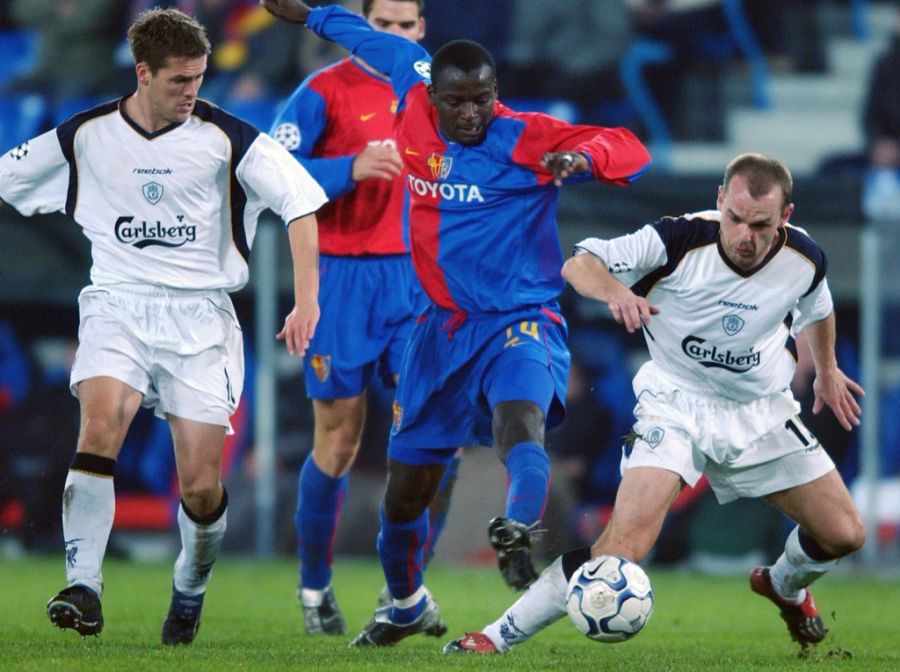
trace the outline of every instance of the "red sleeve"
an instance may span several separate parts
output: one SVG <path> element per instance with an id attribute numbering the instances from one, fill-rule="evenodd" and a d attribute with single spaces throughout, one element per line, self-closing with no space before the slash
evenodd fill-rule
<path id="1" fill-rule="evenodd" d="M 630 130 L 623 128 L 608 128 L 584 125 L 574 125 L 541 113 L 520 113 L 501 108 L 503 113 L 525 122 L 525 128 L 513 151 L 512 158 L 518 164 L 531 168 L 538 176 L 539 182 L 543 184 L 552 181 L 552 175 L 540 165 L 541 157 L 548 152 L 572 151 L 589 156 L 594 178 L 610 184 L 627 185 L 639 178 L 650 166 L 651 158 L 647 149 Z"/>

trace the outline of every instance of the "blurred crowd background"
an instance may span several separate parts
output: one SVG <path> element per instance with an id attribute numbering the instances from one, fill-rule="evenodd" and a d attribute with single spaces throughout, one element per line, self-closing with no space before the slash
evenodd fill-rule
<path id="1" fill-rule="evenodd" d="M 900 307 L 891 273 L 900 231 L 900 13 L 897 2 L 848 0 L 426 0 L 426 47 L 432 51 L 450 39 L 466 37 L 486 45 L 497 59 L 501 101 L 514 108 L 546 111 L 571 121 L 632 127 L 651 147 L 656 165 L 642 181 L 626 191 L 584 185 L 565 191 L 559 223 L 565 246 L 589 235 L 618 235 L 662 216 L 712 208 L 725 163 L 740 151 L 762 151 L 783 160 L 795 173 L 796 224 L 805 227 L 829 254 L 829 280 L 837 303 L 839 362 L 848 375 L 860 379 L 860 275 L 872 260 L 860 260 L 861 235 L 877 229 L 884 273 L 882 343 L 878 361 L 880 484 L 877 546 L 896 553 L 900 523 Z M 0 152 L 57 125 L 77 111 L 133 91 L 135 75 L 124 32 L 137 13 L 152 5 L 179 6 L 206 24 L 214 49 L 201 95 L 267 131 L 281 101 L 311 72 L 346 55 L 297 26 L 276 22 L 253 0 L 186 0 L 168 3 L 139 0 L 10 0 L 0 4 Z M 77 331 L 76 293 L 88 282 L 89 250 L 76 225 L 57 214 L 26 219 L 4 208 L 0 220 L 0 554 L 61 550 L 60 493 L 78 432 L 78 406 L 66 387 Z M 631 375 L 647 356 L 643 341 L 613 324 L 606 308 L 565 293 L 561 299 L 570 326 L 573 363 L 567 420 L 547 440 L 555 468 L 544 553 L 549 557 L 575 541 L 591 542 L 608 518 L 617 484 L 620 442 L 632 423 Z M 717 570 L 776 557 L 787 528 L 779 514 L 761 502 L 739 502 L 719 508 L 702 483 L 678 500 L 652 560 Z M 126 441 L 117 470 L 117 518 L 111 546 L 124 554 L 149 556 L 173 541 L 176 494 L 172 448 L 167 426 L 142 410 Z M 277 484 L 277 551 L 292 553 L 296 474 L 311 446 L 312 413 L 303 391 L 300 363 L 281 352 L 277 365 Z M 375 387 L 369 396 L 369 423 L 335 548 L 337 553 L 374 553 L 392 391 Z M 224 473 L 231 495 L 228 544 L 235 550 L 253 550 L 254 442 L 253 438 L 254 288 L 254 281 L 234 298 L 245 327 L 249 381 L 227 450 Z M 502 467 L 489 449 L 468 450 L 439 558 L 494 562 L 482 529 L 488 507 L 502 503 Z M 812 417 L 812 364 L 802 352 L 794 385 L 808 425 L 827 447 L 848 483 L 858 483 L 860 432 L 845 433 L 827 412 Z M 290 293 L 289 262 L 280 251 L 280 308 L 287 312 Z M 341 3 L 358 12 L 359 2 Z"/>

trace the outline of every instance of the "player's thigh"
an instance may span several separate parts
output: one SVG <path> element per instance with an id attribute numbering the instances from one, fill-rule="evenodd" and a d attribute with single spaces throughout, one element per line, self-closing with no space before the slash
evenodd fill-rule
<path id="1" fill-rule="evenodd" d="M 220 470 L 226 432 L 225 426 L 198 421 L 172 415 L 167 415 L 173 438 L 177 472 L 183 495 L 193 491 L 205 491 L 217 488 L 220 476 Z"/>
<path id="2" fill-rule="evenodd" d="M 618 490 L 610 523 L 594 547 L 594 554 L 615 554 L 624 555 L 637 562 L 641 561 L 656 541 L 669 508 L 683 486 L 682 478 L 672 470 L 654 467 L 634 467 L 626 470 Z"/>
<path id="3" fill-rule="evenodd" d="M 118 379 L 108 376 L 96 376 L 80 381 L 77 385 L 77 392 L 80 404 L 80 427 L 77 450 L 112 458 L 117 457 L 129 427 L 141 403 L 143 395 L 137 390 Z"/>
<path id="4" fill-rule="evenodd" d="M 346 450 L 351 447 L 358 447 L 364 428 L 366 417 L 366 393 L 351 397 L 327 400 L 313 399 L 314 427 L 314 452 L 321 451 L 329 453 L 338 450 Z"/>
<path id="5" fill-rule="evenodd" d="M 854 550 L 863 544 L 864 530 L 860 515 L 838 470 L 834 469 L 824 475 L 810 482 L 768 495 L 767 499 L 774 505 L 797 522 L 825 547 Z"/>

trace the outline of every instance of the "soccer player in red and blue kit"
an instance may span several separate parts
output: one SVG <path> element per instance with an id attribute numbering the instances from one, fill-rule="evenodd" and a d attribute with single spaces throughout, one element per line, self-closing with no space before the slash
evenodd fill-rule
<path id="1" fill-rule="evenodd" d="M 414 273 L 402 216 L 404 194 L 403 165 L 394 136 L 393 117 L 399 103 L 388 78 L 354 55 L 310 75 L 289 98 L 273 124 L 272 133 L 324 188 L 330 200 L 319 215 L 321 317 L 304 363 L 306 393 L 314 402 L 314 445 L 300 472 L 295 520 L 300 561 L 299 594 L 307 633 L 341 635 L 347 630 L 331 585 L 333 543 L 350 470 L 360 448 L 366 416 L 366 389 L 377 369 L 387 385 L 393 386 L 400 368 L 402 351 L 427 300 Z M 373 27 L 417 42 L 424 36 L 423 0 L 364 0 L 362 13 Z M 458 455 L 450 464 L 431 512 L 431 532 L 426 553 L 431 554 L 444 521 L 459 460 Z M 429 634 L 443 635 L 439 628 Z"/>
<path id="2" fill-rule="evenodd" d="M 433 57 L 411 41 L 375 31 L 361 18 L 335 6 L 313 9 L 298 0 L 261 0 L 275 16 L 305 24 L 317 34 L 345 46 L 380 72 L 388 73 L 399 101 L 394 128 L 408 174 L 410 239 L 415 270 L 431 302 L 418 321 L 403 358 L 388 457 L 389 474 L 377 547 L 394 604 L 379 610 L 352 646 L 384 646 L 438 626 L 443 620 L 423 583 L 423 544 L 428 535 L 427 506 L 457 445 L 495 445 L 509 476 L 506 512 L 490 522 L 488 533 L 507 584 L 521 590 L 537 577 L 530 559 L 531 531 L 541 518 L 548 491 L 549 463 L 544 447 L 544 430 L 561 421 L 569 366 L 565 324 L 555 299 L 563 288 L 561 252 L 555 215 L 561 183 L 592 179 L 627 186 L 649 167 L 650 157 L 641 143 L 628 130 L 572 125 L 546 115 L 514 112 L 498 102 L 495 66 L 489 52 L 474 42 L 459 40 L 444 45 Z"/>

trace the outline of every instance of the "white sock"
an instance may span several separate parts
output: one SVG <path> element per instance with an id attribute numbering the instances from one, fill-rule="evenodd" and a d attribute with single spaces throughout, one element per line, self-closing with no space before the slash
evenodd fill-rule
<path id="1" fill-rule="evenodd" d="M 115 507 L 113 476 L 105 476 L 70 470 L 65 481 L 62 512 L 66 559 L 67 585 L 82 584 L 102 596 L 103 584 L 101 568 L 113 522 Z"/>
<path id="2" fill-rule="evenodd" d="M 773 586 L 778 593 L 787 600 L 798 603 L 802 602 L 806 597 L 805 588 L 837 565 L 838 559 L 821 561 L 812 559 L 804 552 L 799 540 L 799 526 L 794 528 L 787 538 L 784 551 L 771 568 L 770 575 Z"/>
<path id="3" fill-rule="evenodd" d="M 212 566 L 218 556 L 227 525 L 226 516 L 227 510 L 223 510 L 221 516 L 213 522 L 205 525 L 197 523 L 188 516 L 182 503 L 179 508 L 177 517 L 181 536 L 182 548 L 175 564 L 174 573 L 174 583 L 176 590 L 187 595 L 195 596 L 204 593 L 210 577 Z"/>
<path id="4" fill-rule="evenodd" d="M 538 578 L 528 589 L 498 620 L 484 628 L 482 632 L 488 637 L 499 651 L 506 651 L 512 646 L 525 641 L 567 614 L 565 601 L 568 582 L 564 577 L 561 555 L 544 570 Z"/>

